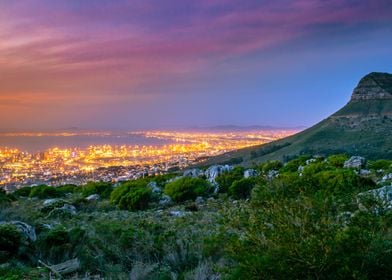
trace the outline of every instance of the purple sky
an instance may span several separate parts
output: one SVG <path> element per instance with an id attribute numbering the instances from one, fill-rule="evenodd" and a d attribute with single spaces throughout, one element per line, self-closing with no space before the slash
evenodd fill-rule
<path id="1" fill-rule="evenodd" d="M 86 1 L 55 0 L 1 0 L 0 8 L 0 129 L 49 129 L 75 126 L 83 128 L 108 129 L 167 128 L 231 124 L 240 125 L 309 126 L 334 112 L 347 102 L 354 86 L 363 75 L 373 71 L 392 72 L 392 0 L 359 1 L 353 0 L 310 1 L 300 0 L 289 1 L 203 0 L 194 1 L 180 0 Z"/>

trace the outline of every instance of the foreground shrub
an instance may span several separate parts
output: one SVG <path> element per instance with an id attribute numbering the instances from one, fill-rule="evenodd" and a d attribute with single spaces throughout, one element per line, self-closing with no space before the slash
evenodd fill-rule
<path id="1" fill-rule="evenodd" d="M 13 193 L 14 196 L 27 197 L 29 197 L 30 193 L 32 189 L 32 187 L 22 187 L 22 188 L 15 190 Z"/>
<path id="2" fill-rule="evenodd" d="M 110 200 L 112 204 L 117 205 L 120 209 L 129 210 L 142 210 L 148 208 L 149 203 L 152 198 L 152 194 L 151 189 L 147 188 L 145 180 L 140 180 L 136 181 L 130 181 L 119 186 L 115 188 L 111 194 Z"/>
<path id="3" fill-rule="evenodd" d="M 347 155 L 343 154 L 339 154 L 337 155 L 332 155 L 327 158 L 327 162 L 331 165 L 338 168 L 342 168 L 344 166 L 344 162 L 350 158 Z"/>
<path id="4" fill-rule="evenodd" d="M 251 191 L 257 183 L 257 179 L 255 178 L 243 178 L 240 180 L 232 182 L 234 183 L 230 186 L 229 190 L 229 194 L 235 198 L 238 199 L 245 199 L 249 197 L 251 192 Z"/>
<path id="5" fill-rule="evenodd" d="M 69 193 L 73 193 L 81 189 L 80 187 L 72 184 L 68 184 L 66 185 L 58 186 L 57 189 L 61 192 L 65 194 Z"/>
<path id="6" fill-rule="evenodd" d="M 274 170 L 278 170 L 283 167 L 283 163 L 277 160 L 270 160 L 260 165 L 258 169 L 264 174 L 268 174 L 269 171 Z"/>
<path id="7" fill-rule="evenodd" d="M 61 191 L 54 187 L 43 185 L 38 185 L 40 186 L 36 186 L 32 187 L 30 192 L 29 197 L 34 197 L 42 199 L 53 198 L 62 197 L 63 195 L 63 193 Z"/>
<path id="8" fill-rule="evenodd" d="M 199 178 L 184 177 L 174 181 L 166 184 L 164 192 L 177 202 L 180 202 L 188 200 L 193 200 L 199 196 L 203 196 L 207 195 L 210 188 L 210 184 L 206 180 Z"/>
<path id="9" fill-rule="evenodd" d="M 218 183 L 219 187 L 219 192 L 224 193 L 228 192 L 230 186 L 234 183 L 232 182 L 237 181 L 243 178 L 245 169 L 242 167 L 235 167 L 234 169 L 228 172 L 225 172 L 216 177 L 216 182 Z"/>
<path id="10" fill-rule="evenodd" d="M 80 250 L 84 246 L 85 231 L 82 229 L 77 227 L 69 230 L 62 226 L 58 226 L 46 232 L 41 234 L 38 239 L 36 243 L 37 250 L 40 255 L 48 262 L 53 263 L 57 263 L 62 262 L 68 260 L 77 256 Z"/>
<path id="11" fill-rule="evenodd" d="M 100 198 L 109 198 L 111 193 L 113 190 L 112 184 L 111 183 L 103 182 L 88 182 L 86 185 L 82 186 L 82 192 L 83 196 L 88 196 L 94 194 L 98 194 L 102 197 Z"/>
<path id="12" fill-rule="evenodd" d="M 8 258 L 17 255 L 19 247 L 21 246 L 22 242 L 22 236 L 15 226 L 6 224 L 4 225 L 0 225 L 0 263 L 7 261 Z"/>

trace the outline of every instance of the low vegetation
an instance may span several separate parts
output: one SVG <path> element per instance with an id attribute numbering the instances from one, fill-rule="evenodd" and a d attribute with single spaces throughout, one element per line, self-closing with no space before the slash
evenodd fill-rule
<path id="1" fill-rule="evenodd" d="M 130 181 L 115 185 L 108 183 L 89 183 L 83 186 L 72 185 L 57 187 L 40 186 L 23 188 L 11 194 L 0 193 L 0 237 L 0 279 L 49 279 L 49 271 L 39 261 L 49 266 L 77 258 L 81 262 L 78 271 L 63 275 L 65 279 L 87 274 L 96 279 L 379 279 L 389 279 L 392 272 L 392 210 L 379 198 L 365 199 L 367 192 L 390 184 L 392 161 L 386 160 L 369 161 L 361 168 L 343 168 L 348 156 L 339 154 L 327 158 L 303 156 L 294 159 L 284 164 L 278 161 L 267 161 L 252 168 L 251 176 L 244 177 L 245 169 L 240 167 L 221 173 L 214 179 L 202 177 L 183 177 L 173 174 Z M 28 237 L 22 229 L 10 221 L 19 221 L 34 227 L 36 235 L 34 240 Z"/>

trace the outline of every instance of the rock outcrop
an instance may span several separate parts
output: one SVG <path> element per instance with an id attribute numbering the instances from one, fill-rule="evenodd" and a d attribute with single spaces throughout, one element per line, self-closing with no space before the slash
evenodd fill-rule
<path id="1" fill-rule="evenodd" d="M 352 156 L 350 159 L 344 162 L 344 168 L 351 168 L 360 169 L 365 166 L 366 162 L 366 159 L 362 157 L 358 156 Z"/>
<path id="2" fill-rule="evenodd" d="M 392 74 L 384 73 L 378 73 L 374 72 L 369 74 L 362 78 L 357 86 L 354 90 L 352 94 L 351 100 L 361 100 L 388 99 L 392 99 Z"/>
<path id="3" fill-rule="evenodd" d="M 28 239 L 32 241 L 36 241 L 37 237 L 36 236 L 35 228 L 23 222 L 19 221 L 11 221 L 7 222 L 0 222 L 0 226 L 2 224 L 9 224 L 13 225 Z"/>

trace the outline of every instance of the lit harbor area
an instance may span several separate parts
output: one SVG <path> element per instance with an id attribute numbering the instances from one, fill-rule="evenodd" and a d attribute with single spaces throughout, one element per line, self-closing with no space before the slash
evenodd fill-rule
<path id="1" fill-rule="evenodd" d="M 238 149 L 266 143 L 293 134 L 294 130 L 260 130 L 256 131 L 212 132 L 147 131 L 126 133 L 126 135 L 163 140 L 170 144 L 154 145 L 119 145 L 115 144 L 93 145 L 86 147 L 52 147 L 43 151 L 31 152 L 22 150 L 15 147 L 0 147 L 0 185 L 7 190 L 15 189 L 26 185 L 45 184 L 50 185 L 81 184 L 91 181 L 110 181 L 115 182 L 133 179 L 154 174 L 161 174 L 171 170 L 181 169 L 207 158 Z M 82 133 L 34 133 L 8 134 L 12 137 L 19 136 L 25 137 L 28 142 L 30 137 L 47 137 L 54 136 L 59 137 L 96 136 L 111 136 L 109 132 L 84 132 Z"/>

